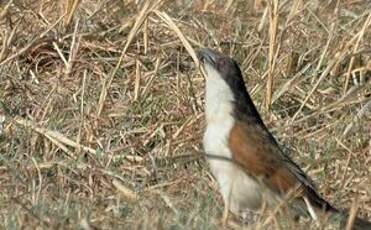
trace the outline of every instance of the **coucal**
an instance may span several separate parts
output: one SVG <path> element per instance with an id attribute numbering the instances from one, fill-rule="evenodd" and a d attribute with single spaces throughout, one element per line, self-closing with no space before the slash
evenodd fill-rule
<path id="1" fill-rule="evenodd" d="M 209 48 L 204 48 L 198 51 L 198 56 L 202 62 L 206 73 L 206 90 L 205 109 L 207 125 L 203 140 L 204 147 L 212 172 L 218 183 L 225 205 L 223 221 L 227 220 L 229 211 L 237 215 L 242 215 L 243 212 L 256 212 L 262 208 L 263 203 L 270 207 L 277 205 L 279 200 L 286 199 L 287 194 L 292 194 L 292 199 L 288 205 L 295 215 L 308 215 L 315 219 L 317 218 L 317 213 L 325 213 L 338 214 L 341 218 L 344 227 L 349 215 L 345 212 L 337 210 L 318 193 L 312 181 L 294 161 L 282 151 L 277 142 L 263 122 L 246 89 L 240 69 L 235 60 Z M 371 223 L 359 218 L 355 218 L 352 229 L 371 229 Z"/>

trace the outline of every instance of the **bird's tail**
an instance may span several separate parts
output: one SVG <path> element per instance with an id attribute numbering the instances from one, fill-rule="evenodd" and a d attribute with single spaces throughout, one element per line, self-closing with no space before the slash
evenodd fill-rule
<path id="1" fill-rule="evenodd" d="M 350 216 L 349 212 L 345 211 L 341 211 L 334 209 L 330 211 L 335 214 L 335 218 L 338 218 L 340 222 L 341 229 L 346 229 L 348 226 L 349 225 L 351 230 L 371 230 L 371 222 L 370 222 L 367 220 L 357 217 L 350 217 Z"/>
<path id="2" fill-rule="evenodd" d="M 351 216 L 349 212 L 344 210 L 339 210 L 331 205 L 331 204 L 324 199 L 314 190 L 308 190 L 306 191 L 307 195 L 306 197 L 311 198 L 309 202 L 312 205 L 316 208 L 318 208 L 326 213 L 330 214 L 331 218 L 335 220 L 340 223 L 340 229 L 347 229 L 349 220 L 351 220 L 350 223 L 350 229 L 355 230 L 371 230 L 371 222 L 367 220 L 360 218 L 356 216 Z M 308 210 L 309 208 L 307 204 Z"/>
<path id="3" fill-rule="evenodd" d="M 371 222 L 370 222 L 367 220 L 357 217 L 356 217 L 351 221 L 352 223 L 350 225 L 352 230 L 371 230 Z M 349 215 L 347 212 L 344 216 L 344 218 L 341 223 L 342 226 L 346 226 L 348 225 Z"/>

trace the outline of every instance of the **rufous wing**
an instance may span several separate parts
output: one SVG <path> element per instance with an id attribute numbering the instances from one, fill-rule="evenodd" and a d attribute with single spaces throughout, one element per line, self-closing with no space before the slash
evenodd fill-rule
<path id="1" fill-rule="evenodd" d="M 246 173 L 257 178 L 263 179 L 269 187 L 279 192 L 285 193 L 292 189 L 296 188 L 300 182 L 296 178 L 287 168 L 281 156 L 280 150 L 274 141 L 273 142 L 266 131 L 260 126 L 256 124 L 250 124 L 243 122 L 236 122 L 230 133 L 229 140 L 229 146 L 232 153 L 233 161 L 240 165 Z"/>
<path id="2" fill-rule="evenodd" d="M 311 181 L 306 175 L 288 156 L 283 153 L 274 138 L 265 127 L 258 123 L 254 122 L 250 122 L 236 121 L 230 133 L 228 142 L 232 155 L 233 161 L 243 169 L 248 175 L 252 176 L 261 181 L 272 190 L 281 194 L 285 194 L 293 190 L 296 190 L 297 197 L 306 196 L 312 204 L 316 207 L 328 210 L 329 209 L 334 209 L 317 193 L 315 188 Z"/>

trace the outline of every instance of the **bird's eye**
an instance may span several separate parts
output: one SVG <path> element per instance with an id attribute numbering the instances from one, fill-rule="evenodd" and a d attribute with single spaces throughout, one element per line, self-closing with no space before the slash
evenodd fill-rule
<path id="1" fill-rule="evenodd" d="M 226 64 L 227 60 L 223 58 L 221 58 L 217 61 L 217 65 L 219 69 L 224 67 Z"/>

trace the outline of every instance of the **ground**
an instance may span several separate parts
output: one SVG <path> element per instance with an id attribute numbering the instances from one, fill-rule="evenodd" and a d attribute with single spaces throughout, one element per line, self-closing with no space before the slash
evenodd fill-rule
<path id="1" fill-rule="evenodd" d="M 201 140 L 205 122 L 203 110 L 204 82 L 194 51 L 203 46 L 215 48 L 234 57 L 240 65 L 250 94 L 267 125 L 285 150 L 312 178 L 320 193 L 338 208 L 358 210 L 358 215 L 371 220 L 371 100 L 371 9 L 369 1 L 350 0 L 307 1 L 295 0 L 279 1 L 212 1 L 166 0 L 150 1 L 122 0 L 98 1 L 6 0 L 0 2 L 0 29 L 1 33 L 0 76 L 0 223 L 1 229 L 95 229 L 219 229 L 223 206 L 217 185 L 211 174 L 203 156 Z M 272 213 L 264 213 L 257 222 L 249 226 L 236 222 L 230 228 L 284 229 L 287 224 L 308 229 L 331 228 L 322 223 L 315 223 L 305 219 L 298 223 L 285 223 L 272 217 Z"/>

